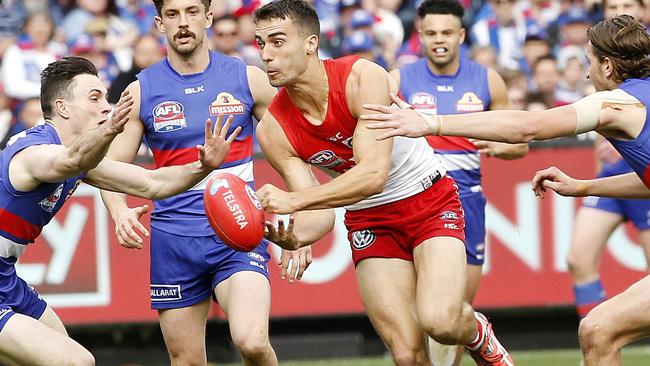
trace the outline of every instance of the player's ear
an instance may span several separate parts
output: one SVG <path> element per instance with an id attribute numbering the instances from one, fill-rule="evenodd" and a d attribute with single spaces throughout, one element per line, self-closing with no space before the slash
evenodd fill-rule
<path id="1" fill-rule="evenodd" d="M 207 11 L 206 14 L 206 21 L 204 27 L 206 29 L 210 28 L 212 26 L 214 17 L 214 13 L 211 11 Z"/>
<path id="2" fill-rule="evenodd" d="M 459 44 L 461 44 L 461 45 L 465 42 L 466 34 L 466 29 L 463 27 L 462 26 L 459 33 L 460 35 L 460 40 Z"/>
<path id="3" fill-rule="evenodd" d="M 608 57 L 604 57 L 601 63 L 601 69 L 604 74 L 605 77 L 609 79 L 612 78 L 613 75 L 615 71 L 613 65 L 612 60 Z"/>
<path id="4" fill-rule="evenodd" d="M 317 35 L 310 35 L 305 41 L 305 53 L 308 54 L 312 54 L 316 52 L 317 53 L 319 40 Z"/>
<path id="5" fill-rule="evenodd" d="M 156 27 L 160 33 L 165 34 L 166 32 L 163 26 L 163 22 L 161 17 L 159 16 L 155 16 L 154 19 Z"/>
<path id="6" fill-rule="evenodd" d="M 70 117 L 69 108 L 66 101 L 62 99 L 56 99 L 54 102 L 54 108 L 55 112 L 63 118 L 66 119 Z"/>

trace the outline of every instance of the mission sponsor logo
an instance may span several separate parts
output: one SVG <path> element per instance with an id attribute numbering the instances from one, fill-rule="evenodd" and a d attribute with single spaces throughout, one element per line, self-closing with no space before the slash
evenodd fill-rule
<path id="1" fill-rule="evenodd" d="M 458 112 L 476 112 L 485 110 L 483 102 L 475 93 L 471 92 L 466 92 L 457 102 L 456 108 Z"/>
<path id="2" fill-rule="evenodd" d="M 231 94 L 227 92 L 220 92 L 215 99 L 211 104 L 209 108 L 210 115 L 214 116 L 226 114 L 243 114 L 247 111 L 243 103 L 237 99 Z"/>
<path id="3" fill-rule="evenodd" d="M 184 108 L 182 104 L 176 101 L 166 101 L 157 105 L 152 111 L 154 131 L 164 133 L 178 130 L 187 126 L 186 119 L 184 113 Z"/>

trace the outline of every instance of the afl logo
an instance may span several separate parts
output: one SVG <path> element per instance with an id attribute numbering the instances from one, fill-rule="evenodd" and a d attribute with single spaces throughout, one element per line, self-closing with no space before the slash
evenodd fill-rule
<path id="1" fill-rule="evenodd" d="M 413 108 L 417 109 L 426 114 L 437 114 L 437 102 L 436 97 L 428 93 L 420 92 L 414 94 L 410 97 L 409 102 L 413 107 Z"/>
<path id="2" fill-rule="evenodd" d="M 344 163 L 344 160 L 338 157 L 333 151 L 329 150 L 325 150 L 318 152 L 309 158 L 308 161 L 310 164 L 319 165 L 330 168 Z"/>
<path id="3" fill-rule="evenodd" d="M 251 201 L 257 209 L 262 209 L 262 206 L 255 192 L 249 185 L 245 185 L 245 189 L 248 196 Z"/>
<path id="4" fill-rule="evenodd" d="M 352 245 L 355 250 L 361 250 L 366 248 L 373 244 L 376 239 L 375 233 L 371 230 L 363 230 L 359 231 L 351 232 L 351 239 Z"/>
<path id="5" fill-rule="evenodd" d="M 155 132 L 168 132 L 177 130 L 188 126 L 187 125 L 184 113 L 184 108 L 181 103 L 174 101 L 166 101 L 157 105 L 153 110 L 153 123 Z"/>

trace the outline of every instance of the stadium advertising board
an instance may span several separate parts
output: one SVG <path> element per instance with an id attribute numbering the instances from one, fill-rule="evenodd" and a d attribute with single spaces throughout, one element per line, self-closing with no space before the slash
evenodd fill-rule
<path id="1" fill-rule="evenodd" d="M 525 159 L 507 162 L 494 159 L 483 159 L 484 186 L 489 202 L 486 212 L 489 232 L 485 271 L 476 303 L 479 308 L 502 308 L 562 305 L 572 304 L 571 284 L 565 260 L 570 243 L 575 210 L 579 207 L 580 201 L 551 194 L 543 200 L 534 197 L 530 188 L 530 179 L 536 170 L 555 165 L 578 177 L 592 177 L 595 171 L 592 150 L 588 148 L 534 149 Z M 66 323 L 83 324 L 155 321 L 156 313 L 149 308 L 148 240 L 143 250 L 128 250 L 121 247 L 115 238 L 112 220 L 104 208 L 97 190 L 83 185 L 21 259 L 18 271 L 57 311 Z M 341 210 L 337 210 L 336 229 L 314 247 L 314 261 L 301 281 L 292 285 L 280 280 L 278 261 L 281 252 L 274 245 L 271 251 L 273 259 L 269 266 L 272 284 L 272 316 L 279 317 L 362 313 L 363 309 L 356 290 L 356 281 Z M 610 240 L 602 266 L 604 284 L 609 294 L 617 293 L 645 274 L 644 258 L 633 229 L 621 228 Z M 257 161 L 255 173 L 258 186 L 268 182 L 282 186 L 280 179 L 265 161 Z M 143 200 L 129 200 L 130 205 L 149 203 Z M 327 176 L 318 171 L 319 180 L 328 180 Z M 214 315 L 223 316 L 215 306 Z"/>

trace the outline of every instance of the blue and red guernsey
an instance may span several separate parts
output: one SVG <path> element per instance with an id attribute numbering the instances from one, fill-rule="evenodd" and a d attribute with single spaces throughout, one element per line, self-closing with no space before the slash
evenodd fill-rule
<path id="1" fill-rule="evenodd" d="M 432 73 L 427 64 L 427 59 L 423 58 L 400 68 L 400 92 L 413 107 L 426 114 L 455 114 L 468 113 L 488 110 L 491 102 L 486 68 L 462 57 L 461 56 L 459 69 L 455 75 L 436 75 Z M 467 139 L 463 137 L 427 136 L 427 140 L 433 148 L 447 170 L 448 174 L 455 180 L 459 187 L 460 196 L 481 192 L 480 156 L 475 146 Z"/>
<path id="2" fill-rule="evenodd" d="M 629 79 L 622 83 L 619 88 L 639 100 L 645 106 L 646 112 L 646 117 L 644 126 L 641 132 L 637 138 L 632 140 L 607 139 L 623 157 L 632 168 L 641 178 L 645 185 L 650 189 L 650 113 L 648 113 L 650 105 L 650 77 L 642 79 Z"/>
<path id="3" fill-rule="evenodd" d="M 252 110 L 254 103 L 248 84 L 246 65 L 238 59 L 210 51 L 210 64 L 205 71 L 196 74 L 182 75 L 176 72 L 166 59 L 142 71 L 138 76 L 141 94 L 140 117 L 145 127 L 145 138 L 153 153 L 156 167 L 174 166 L 189 163 L 197 160 L 196 145 L 204 143 L 205 120 L 210 117 L 214 123 L 218 114 L 230 115 L 234 117 L 229 134 L 238 126 L 242 126 L 242 131 L 237 139 L 232 145 L 224 163 L 214 172 L 227 172 L 235 175 L 252 184 L 253 180 L 253 133 Z M 207 178 L 188 191 L 171 198 L 155 201 L 151 221 L 152 227 L 173 234 L 197 237 L 214 235 L 205 215 L 202 196 Z"/>
<path id="4" fill-rule="evenodd" d="M 26 148 L 36 145 L 53 144 L 60 145 L 61 142 L 54 128 L 48 124 L 43 124 L 14 135 L 8 142 L 6 147 L 0 154 L 0 179 L 2 183 L 0 190 L 0 257 L 4 258 L 17 257 L 23 253 L 28 243 L 32 243 L 39 235 L 44 227 L 54 216 L 72 194 L 83 178 L 83 174 L 60 182 L 50 183 L 42 183 L 33 190 L 26 192 L 19 191 L 14 188 L 9 178 L 9 165 L 12 158 L 18 153 Z"/>

